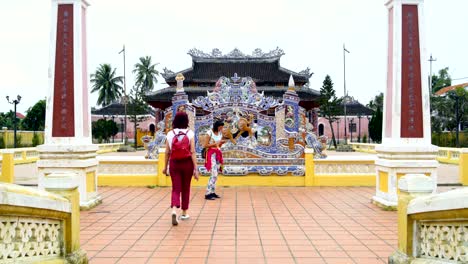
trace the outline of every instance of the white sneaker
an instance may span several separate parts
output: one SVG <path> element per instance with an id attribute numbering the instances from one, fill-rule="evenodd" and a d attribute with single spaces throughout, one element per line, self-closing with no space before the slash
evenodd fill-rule
<path id="1" fill-rule="evenodd" d="M 177 214 L 174 210 L 172 213 L 172 225 L 174 226 L 178 225 Z"/>
<path id="2" fill-rule="evenodd" d="M 190 218 L 190 216 L 188 215 L 181 215 L 180 218 L 180 220 L 184 220 L 183 221 L 191 219 Z"/>

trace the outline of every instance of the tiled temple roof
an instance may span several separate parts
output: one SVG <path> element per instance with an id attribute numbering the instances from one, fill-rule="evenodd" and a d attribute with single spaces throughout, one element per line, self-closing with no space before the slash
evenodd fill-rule
<path id="1" fill-rule="evenodd" d="M 279 48 L 264 54 L 260 49 L 256 49 L 251 55 L 246 55 L 236 49 L 224 56 L 219 50 L 215 49 L 210 53 L 205 53 L 199 50 L 195 49 L 190 50 L 188 54 L 192 57 L 192 67 L 178 72 L 173 72 L 165 68 L 162 75 L 170 86 L 176 86 L 175 76 L 179 73 L 183 74 L 185 78 L 185 85 L 195 84 L 208 86 L 215 83 L 221 76 L 230 77 L 236 73 L 240 76 L 251 76 L 258 86 L 265 85 L 287 85 L 290 75 L 292 75 L 297 85 L 301 86 L 307 83 L 312 75 L 309 69 L 307 69 L 298 73 L 284 68 L 280 66 L 280 59 L 284 52 Z"/>

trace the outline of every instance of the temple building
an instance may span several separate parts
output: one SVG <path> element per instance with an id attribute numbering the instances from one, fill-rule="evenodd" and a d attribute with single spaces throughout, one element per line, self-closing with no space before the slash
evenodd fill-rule
<path id="1" fill-rule="evenodd" d="M 172 98 L 176 91 L 176 82 L 175 77 L 181 72 L 185 78 L 184 83 L 184 89 L 189 98 L 190 103 L 199 96 L 206 96 L 208 91 L 213 91 L 216 83 L 221 76 L 238 78 L 243 77 L 250 77 L 254 80 L 258 92 L 264 92 L 266 96 L 271 96 L 277 99 L 281 100 L 288 87 L 289 78 L 292 76 L 296 85 L 296 91 L 300 98 L 300 105 L 306 109 L 308 118 L 311 118 L 314 109 L 318 107 L 319 92 L 308 87 L 309 78 L 313 75 L 309 69 L 297 72 L 281 67 L 280 62 L 281 57 L 285 54 L 283 50 L 278 48 L 269 52 L 265 53 L 260 49 L 255 49 L 251 55 L 247 55 L 236 49 L 225 55 L 218 49 L 213 49 L 211 53 L 206 53 L 197 49 L 191 49 L 188 53 L 192 58 L 192 66 L 187 69 L 175 72 L 165 68 L 162 75 L 168 85 L 168 87 L 147 94 L 145 100 L 154 108 L 163 110 L 172 105 Z"/>

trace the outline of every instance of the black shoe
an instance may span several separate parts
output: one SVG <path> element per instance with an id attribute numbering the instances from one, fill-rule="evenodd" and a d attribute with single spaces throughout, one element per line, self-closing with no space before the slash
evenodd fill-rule
<path id="1" fill-rule="evenodd" d="M 209 195 L 205 195 L 205 199 L 208 200 L 215 200 L 215 196 L 214 198 L 213 194 L 207 194 Z"/>
<path id="2" fill-rule="evenodd" d="M 222 197 L 220 196 L 215 193 L 212 194 L 213 197 L 218 199 Z"/>

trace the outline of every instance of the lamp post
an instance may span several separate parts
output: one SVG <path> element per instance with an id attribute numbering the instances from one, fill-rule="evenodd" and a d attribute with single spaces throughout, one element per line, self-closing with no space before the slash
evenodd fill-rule
<path id="1" fill-rule="evenodd" d="M 345 44 L 343 44 L 343 52 L 344 70 L 344 114 L 345 118 L 344 122 L 345 144 L 347 144 L 347 118 L 346 99 L 347 95 L 346 86 L 346 53 L 351 53 L 345 48 Z"/>
<path id="2" fill-rule="evenodd" d="M 17 136 L 16 138 L 17 130 L 17 120 L 16 122 L 17 116 L 16 117 L 17 110 L 17 106 L 20 102 L 21 100 L 21 96 L 19 95 L 17 95 L 17 99 L 15 99 L 11 101 L 10 100 L 9 96 L 6 96 L 7 102 L 14 105 L 14 140 L 14 148 L 17 148 Z"/>
<path id="3" fill-rule="evenodd" d="M 115 120 L 114 122 L 115 116 L 113 115 L 111 116 L 113 123 L 112 127 L 115 123 Z M 112 131 L 112 143 L 114 143 L 114 134 Z"/>
<path id="4" fill-rule="evenodd" d="M 431 53 L 429 61 L 430 63 L 430 69 L 429 84 L 429 93 L 431 96 L 432 92 L 432 73 L 433 75 L 432 70 L 432 63 L 438 60 L 436 59 L 434 59 L 432 55 Z"/>
<path id="5" fill-rule="evenodd" d="M 124 95 L 122 99 L 124 106 L 124 116 L 125 114 L 124 121 L 124 132 L 125 136 L 124 143 L 126 146 L 127 142 L 127 131 L 126 133 L 127 125 L 126 126 L 127 118 L 127 108 L 128 98 L 126 94 L 126 77 L 125 68 L 126 70 L 125 63 L 125 55 L 126 51 L 125 49 L 125 45 L 123 45 L 123 49 L 119 52 L 119 54 L 123 53 L 124 74 Z"/>
<path id="6" fill-rule="evenodd" d="M 368 122 L 367 123 L 367 128 L 368 126 L 367 132 L 368 136 L 367 137 L 367 143 L 370 143 L 371 136 L 370 138 L 369 124 L 371 117 L 368 115 L 365 116 Z M 366 143 L 365 141 L 364 143 Z"/>
<path id="7" fill-rule="evenodd" d="M 337 119 L 337 140 L 339 144 L 339 133 L 340 125 L 339 127 L 340 121 L 340 119 Z"/>
<path id="8" fill-rule="evenodd" d="M 359 124 L 358 122 L 359 127 L 358 130 L 359 130 L 358 133 L 358 142 L 361 143 L 361 120 L 362 116 L 359 112 L 357 116 L 357 117 L 359 121 L 358 120 Z"/>
<path id="9" fill-rule="evenodd" d="M 121 123 L 120 121 L 121 131 L 121 139 L 123 143 L 124 141 L 124 137 L 123 133 L 124 129 L 123 125 L 124 123 L 123 118 L 120 118 Z"/>

